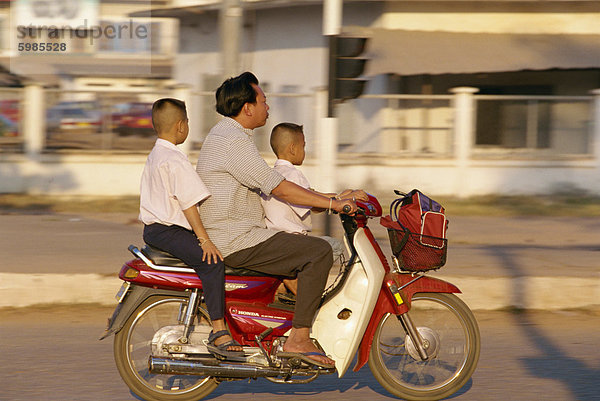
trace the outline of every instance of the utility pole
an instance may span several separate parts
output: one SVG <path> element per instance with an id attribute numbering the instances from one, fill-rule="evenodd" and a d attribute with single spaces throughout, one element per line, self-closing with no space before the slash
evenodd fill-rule
<path id="1" fill-rule="evenodd" d="M 319 157 L 318 155 L 319 167 L 322 171 L 321 186 L 320 190 L 326 192 L 333 192 L 337 191 L 336 184 L 336 177 L 338 130 L 338 121 L 335 117 L 328 101 L 327 107 L 321 108 L 327 110 L 326 116 L 320 116 L 320 129 L 321 133 L 319 143 Z M 323 5 L 323 34 L 327 41 L 328 48 L 331 49 L 331 45 L 341 30 L 342 20 L 343 0 L 324 0 Z M 324 231 L 325 235 L 331 235 L 331 216 L 325 216 Z M 328 77 L 328 85 L 331 77 Z"/>
<path id="2" fill-rule="evenodd" d="M 343 0 L 324 0 L 323 11 L 323 34 L 328 42 L 329 56 L 328 58 L 329 62 L 334 58 L 336 45 L 336 38 L 341 32 L 343 8 Z M 335 80 L 335 75 L 332 73 L 333 69 L 329 66 L 328 81 L 328 87 L 330 88 L 334 87 L 331 80 Z M 327 117 L 331 118 L 334 117 L 334 110 L 333 112 L 332 101 L 328 103 Z M 330 99 L 333 94 L 329 94 Z"/>
<path id="3" fill-rule="evenodd" d="M 219 22 L 222 60 L 222 72 L 225 79 L 239 74 L 240 62 L 240 45 L 243 22 L 243 10 L 240 0 L 222 0 Z"/>

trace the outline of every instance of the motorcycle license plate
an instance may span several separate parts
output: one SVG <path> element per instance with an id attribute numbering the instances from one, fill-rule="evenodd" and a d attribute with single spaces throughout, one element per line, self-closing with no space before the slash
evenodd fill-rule
<path id="1" fill-rule="evenodd" d="M 128 282 L 124 282 L 120 288 L 115 296 L 116 300 L 117 298 L 118 303 L 121 303 L 125 297 L 127 293 L 130 286 L 130 283 Z"/>

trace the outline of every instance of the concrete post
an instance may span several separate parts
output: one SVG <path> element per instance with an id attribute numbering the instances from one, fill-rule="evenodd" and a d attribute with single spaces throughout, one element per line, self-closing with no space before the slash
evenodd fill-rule
<path id="1" fill-rule="evenodd" d="M 319 177 L 318 190 L 321 192 L 333 192 L 337 191 L 336 184 L 337 144 L 338 140 L 338 122 L 337 118 L 326 117 L 327 113 L 327 90 L 318 90 L 316 93 L 316 101 L 317 115 L 319 119 L 319 127 L 317 135 L 317 158 L 318 168 L 320 172 Z"/>
<path id="2" fill-rule="evenodd" d="M 593 138 L 591 142 L 593 147 L 592 150 L 597 166 L 600 168 L 600 89 L 595 89 L 590 92 L 594 95 L 593 114 L 593 122 L 592 120 L 593 133 L 592 131 Z"/>
<path id="3" fill-rule="evenodd" d="M 474 143 L 475 107 L 474 93 L 478 92 L 478 88 L 468 87 L 457 87 L 450 90 L 455 96 L 453 100 L 454 118 L 454 156 L 456 161 L 457 171 L 456 188 L 455 193 L 459 196 L 468 196 L 468 188 L 466 191 L 464 186 L 467 181 L 465 180 L 468 167 L 468 163 Z"/>
<path id="4" fill-rule="evenodd" d="M 24 98 L 22 112 L 22 124 L 25 153 L 30 157 L 35 158 L 42 152 L 45 141 L 45 125 L 46 121 L 45 114 L 45 110 L 44 91 L 42 85 L 38 83 L 32 82 L 25 85 L 24 92 Z"/>
<path id="5" fill-rule="evenodd" d="M 334 117 L 327 117 L 328 113 L 328 93 L 326 89 L 319 89 L 315 95 L 316 115 L 319 122 L 317 136 L 317 168 L 319 172 L 318 185 L 316 188 L 319 192 L 337 192 L 336 181 L 337 152 L 338 144 L 338 119 Z M 331 235 L 331 216 L 325 216 L 323 230 L 325 235 Z"/>
<path id="6" fill-rule="evenodd" d="M 466 165 L 474 143 L 475 103 L 473 96 L 474 93 L 478 92 L 478 88 L 466 87 L 457 87 L 450 90 L 455 95 L 453 100 L 454 116 L 454 150 L 455 158 L 459 166 Z"/>
<path id="7" fill-rule="evenodd" d="M 184 143 L 179 146 L 182 151 L 187 154 L 191 151 L 193 142 L 198 136 L 198 130 L 200 129 L 201 123 L 196 116 L 194 105 L 192 104 L 191 90 L 189 86 L 184 84 L 179 84 L 172 87 L 173 97 L 185 102 L 189 120 L 190 120 L 190 129 L 188 137 Z"/>

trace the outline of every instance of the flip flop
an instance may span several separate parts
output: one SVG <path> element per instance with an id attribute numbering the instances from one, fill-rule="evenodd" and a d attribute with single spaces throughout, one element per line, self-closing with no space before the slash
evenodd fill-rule
<path id="1" fill-rule="evenodd" d="M 223 359 L 238 360 L 245 357 L 245 351 L 232 351 L 227 349 L 228 347 L 233 346 L 241 346 L 238 342 L 233 339 L 224 343 L 217 345 L 215 344 L 215 340 L 221 337 L 227 335 L 231 335 L 227 330 L 221 330 L 214 333 L 211 331 L 208 338 L 208 342 L 206 346 L 208 351 L 212 354 L 219 359 Z"/>
<path id="2" fill-rule="evenodd" d="M 278 352 L 277 355 L 279 357 L 289 359 L 293 358 L 297 358 L 305 362 L 322 368 L 331 369 L 335 368 L 335 365 L 329 364 L 324 363 L 310 358 L 310 356 L 320 356 L 327 357 L 326 353 L 320 352 L 306 352 L 302 353 L 290 352 Z"/>
<path id="3" fill-rule="evenodd" d="M 296 302 L 296 296 L 292 293 L 281 293 L 276 295 L 278 295 L 278 297 L 279 301 L 285 304 L 294 305 Z"/>

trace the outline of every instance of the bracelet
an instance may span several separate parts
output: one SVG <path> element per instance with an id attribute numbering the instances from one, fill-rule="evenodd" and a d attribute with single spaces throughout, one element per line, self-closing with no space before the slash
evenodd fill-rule
<path id="1" fill-rule="evenodd" d="M 203 238 L 199 238 L 199 244 L 201 247 L 208 241 L 210 240 L 208 238 L 204 239 Z"/>
<path id="2" fill-rule="evenodd" d="M 328 215 L 331 215 L 332 213 L 332 201 L 336 198 L 334 197 L 330 197 L 330 201 L 328 211 Z"/>

